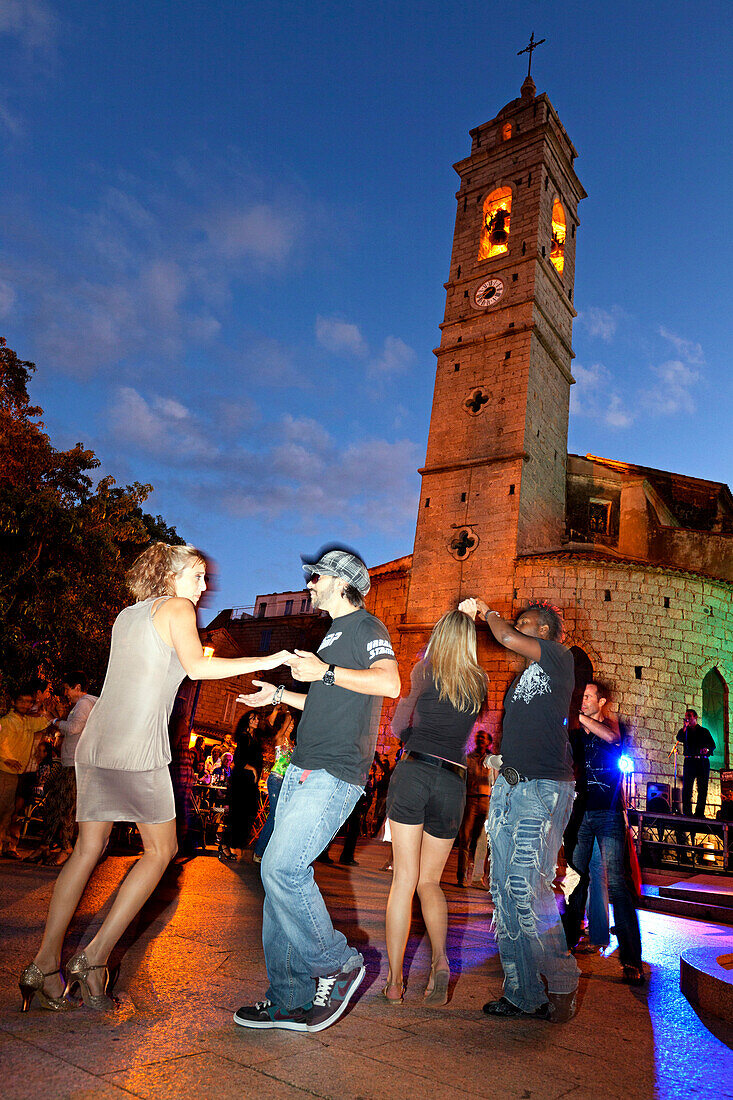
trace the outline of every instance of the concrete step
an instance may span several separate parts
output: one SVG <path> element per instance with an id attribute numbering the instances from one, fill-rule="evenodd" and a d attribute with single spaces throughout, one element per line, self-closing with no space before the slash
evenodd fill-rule
<path id="1" fill-rule="evenodd" d="M 724 905 L 717 905 L 703 900 L 691 901 L 681 897 L 670 897 L 662 896 L 660 887 L 660 895 L 644 893 L 638 904 L 640 908 L 656 912 L 662 912 L 682 917 L 733 925 L 733 909 Z"/>
<path id="2" fill-rule="evenodd" d="M 659 890 L 660 895 L 669 898 L 673 898 L 718 906 L 733 910 L 733 878 L 726 876 L 716 876 L 704 874 L 699 874 L 676 882 L 660 885 Z"/>

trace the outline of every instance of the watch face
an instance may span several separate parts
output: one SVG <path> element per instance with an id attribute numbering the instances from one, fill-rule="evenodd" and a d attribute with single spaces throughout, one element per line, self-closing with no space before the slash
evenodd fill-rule
<path id="1" fill-rule="evenodd" d="M 474 296 L 474 302 L 478 308 L 485 308 L 496 304 L 502 296 L 504 292 L 504 285 L 501 279 L 497 278 L 491 278 L 482 282 L 475 291 Z"/>

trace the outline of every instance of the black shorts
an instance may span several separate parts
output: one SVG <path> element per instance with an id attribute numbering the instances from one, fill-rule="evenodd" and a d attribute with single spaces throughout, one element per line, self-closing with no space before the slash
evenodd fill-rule
<path id="1" fill-rule="evenodd" d="M 466 782 L 451 770 L 408 758 L 400 760 L 394 769 L 390 782 L 387 800 L 387 817 L 396 823 L 413 825 L 420 824 L 429 835 L 441 839 L 452 839 L 457 836 L 464 812 L 466 797 Z"/>
<path id="2" fill-rule="evenodd" d="M 36 787 L 38 782 L 38 773 L 35 771 L 21 774 L 18 778 L 19 780 L 16 795 L 17 798 L 22 798 L 25 803 L 29 803 L 33 801 Z"/>

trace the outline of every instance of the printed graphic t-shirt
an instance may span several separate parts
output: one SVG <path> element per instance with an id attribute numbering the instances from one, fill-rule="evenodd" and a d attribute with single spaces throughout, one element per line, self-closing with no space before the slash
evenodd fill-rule
<path id="1" fill-rule="evenodd" d="M 539 661 L 533 662 L 512 682 L 505 697 L 505 710 L 501 751 L 504 765 L 511 766 L 530 779 L 573 780 L 572 757 L 567 729 L 568 713 L 574 685 L 574 664 L 572 653 L 565 647 L 554 641 L 539 639 L 541 654 Z"/>
<path id="2" fill-rule="evenodd" d="M 318 681 L 310 684 L 303 713 L 298 727 L 297 744 L 291 762 L 302 769 L 324 769 L 337 778 L 363 787 L 374 755 L 382 697 L 360 694 L 334 685 L 329 687 Z M 328 664 L 354 669 L 367 669 L 378 660 L 395 658 L 388 630 L 381 621 L 362 608 L 353 612 L 335 619 L 317 651 L 319 657 Z"/>

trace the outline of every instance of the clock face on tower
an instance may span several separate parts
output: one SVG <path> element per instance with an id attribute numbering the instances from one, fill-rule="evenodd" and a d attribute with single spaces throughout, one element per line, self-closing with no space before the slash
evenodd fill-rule
<path id="1" fill-rule="evenodd" d="M 473 301 L 476 307 L 480 309 L 484 309 L 494 305 L 499 301 L 503 294 L 505 289 L 504 284 L 500 278 L 490 278 L 482 282 L 476 289 L 473 296 Z"/>

